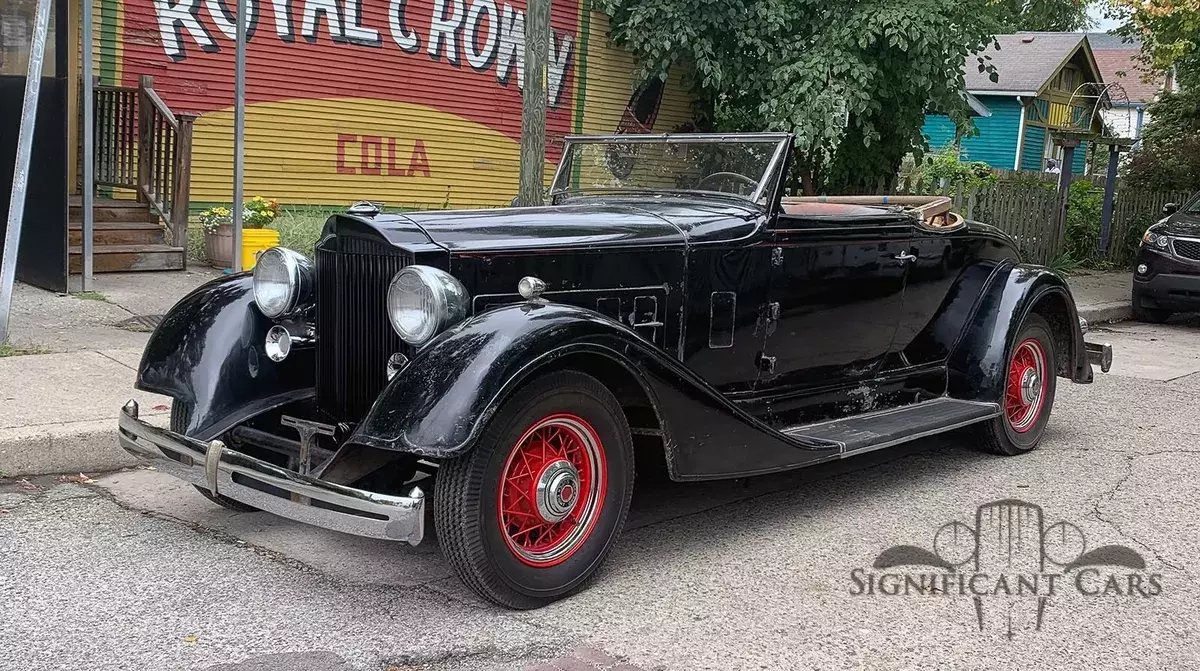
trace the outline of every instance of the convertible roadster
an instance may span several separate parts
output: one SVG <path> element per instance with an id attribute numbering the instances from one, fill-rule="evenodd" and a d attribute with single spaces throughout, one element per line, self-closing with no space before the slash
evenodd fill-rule
<path id="1" fill-rule="evenodd" d="M 629 510 L 638 457 L 657 456 L 675 481 L 739 478 L 814 465 L 957 429 L 973 432 L 975 443 L 1005 456 L 1035 449 L 1049 421 L 1058 378 L 1089 384 L 1095 363 L 1107 372 L 1112 350 L 1087 343 L 1065 280 L 1046 268 L 1021 263 L 1013 241 L 993 227 L 963 219 L 935 198 L 876 202 L 782 196 L 792 140 L 787 134 L 568 137 L 546 207 L 388 214 L 366 201 L 328 219 L 312 259 L 280 247 L 262 253 L 253 272 L 212 281 L 178 302 L 151 337 L 140 364 L 137 387 L 174 398 L 169 430 L 142 421 L 132 400 L 119 413 L 120 443 L 126 450 L 187 481 L 216 503 L 239 511 L 256 509 L 345 533 L 417 544 L 427 537 L 427 509 L 445 557 L 465 583 L 485 599 L 513 608 L 535 608 L 583 588 L 613 548 Z"/>

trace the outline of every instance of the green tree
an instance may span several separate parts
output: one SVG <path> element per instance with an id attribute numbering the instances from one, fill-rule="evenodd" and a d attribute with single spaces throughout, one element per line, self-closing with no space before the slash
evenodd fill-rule
<path id="1" fill-rule="evenodd" d="M 1089 7 L 1094 4 L 1092 0 L 989 0 L 990 10 L 1000 23 L 1004 32 L 1027 31 L 1045 31 L 1068 32 L 1080 31 L 1092 27 L 1092 22 L 1088 14 Z"/>
<path id="2" fill-rule="evenodd" d="M 1181 85 L 1186 88 L 1200 86 L 1200 0 L 1110 0 L 1109 13 L 1112 17 L 1125 21 L 1118 33 L 1140 40 L 1142 63 L 1152 72 L 1163 73 L 1174 67 Z"/>
<path id="3" fill-rule="evenodd" d="M 992 0 L 860 0 L 848 3 L 823 0 L 599 0 L 599 7 L 612 16 L 612 38 L 635 54 L 645 77 L 664 77 L 672 65 L 687 65 L 698 104 L 697 117 L 706 125 L 724 130 L 786 130 L 796 133 L 797 177 L 806 192 L 842 188 L 894 175 L 904 154 L 923 147 L 920 130 L 926 110 L 937 109 L 966 124 L 966 106 L 962 96 L 964 67 L 971 55 L 992 45 L 1000 24 L 990 10 Z M 971 67 L 990 69 L 987 55 L 973 57 Z"/>
<path id="4" fill-rule="evenodd" d="M 1175 93 L 1165 93 L 1157 100 L 1149 104 L 1146 111 L 1152 120 L 1143 129 L 1140 148 L 1131 157 L 1125 169 L 1125 175 L 1131 184 L 1155 190 L 1200 190 L 1200 88 L 1191 88 Z"/>

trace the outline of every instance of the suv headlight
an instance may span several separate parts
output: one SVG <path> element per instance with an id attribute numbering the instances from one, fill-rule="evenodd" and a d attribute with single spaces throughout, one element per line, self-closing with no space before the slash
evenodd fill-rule
<path id="1" fill-rule="evenodd" d="M 424 344 L 447 327 L 463 319 L 467 313 L 468 295 L 461 283 L 448 273 L 430 266 L 412 265 L 400 270 L 391 281 L 387 296 L 387 310 L 389 319 L 395 331 L 407 343 L 414 345 Z"/>
<path id="2" fill-rule="evenodd" d="M 262 313 L 269 318 L 275 318 L 288 314 L 309 297 L 313 283 L 313 270 L 310 262 L 306 257 L 292 250 L 280 247 L 272 247 L 261 254 L 253 270 L 253 289 L 255 301 Z"/>
<path id="3" fill-rule="evenodd" d="M 1147 229 L 1143 235 L 1142 241 L 1144 245 L 1161 249 L 1166 249 L 1169 242 L 1169 236 Z"/>

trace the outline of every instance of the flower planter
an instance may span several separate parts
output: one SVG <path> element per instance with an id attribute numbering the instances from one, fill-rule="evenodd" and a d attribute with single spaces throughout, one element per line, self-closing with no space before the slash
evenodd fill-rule
<path id="1" fill-rule="evenodd" d="M 212 267 L 219 268 L 232 268 L 233 252 L 233 236 L 231 224 L 222 224 L 213 232 L 205 232 L 205 251 L 207 260 Z"/>
<path id="2" fill-rule="evenodd" d="M 279 245 L 279 232 L 273 229 L 260 228 L 262 229 L 242 229 L 242 270 L 251 270 L 256 264 L 258 254 L 266 250 Z"/>

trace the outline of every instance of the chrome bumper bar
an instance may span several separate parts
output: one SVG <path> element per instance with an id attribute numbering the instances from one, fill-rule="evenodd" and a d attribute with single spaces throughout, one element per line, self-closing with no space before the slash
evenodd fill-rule
<path id="1" fill-rule="evenodd" d="M 119 442 L 122 448 L 156 468 L 219 495 L 280 516 L 320 527 L 356 535 L 419 544 L 424 536 L 424 492 L 415 486 L 406 497 L 379 494 L 329 482 L 298 473 L 230 449 L 217 439 L 208 443 L 150 425 L 138 418 L 138 404 L 131 399 L 122 409 L 119 418 Z"/>
<path id="2" fill-rule="evenodd" d="M 1093 365 L 1098 365 L 1103 373 L 1109 372 L 1113 358 L 1111 345 L 1106 343 L 1102 344 L 1089 343 L 1085 342 L 1085 346 L 1087 353 L 1089 363 Z"/>

